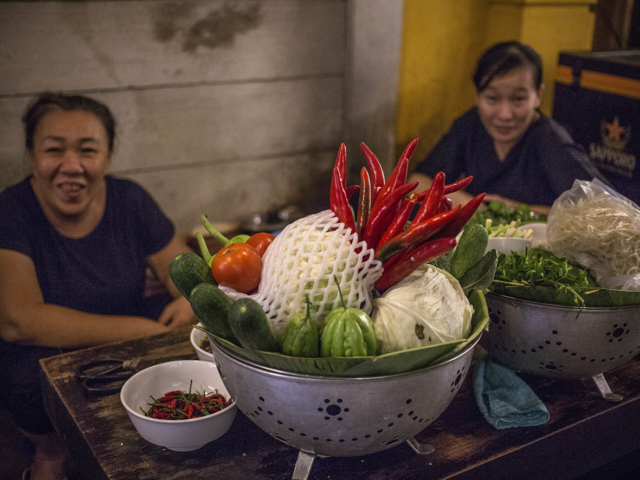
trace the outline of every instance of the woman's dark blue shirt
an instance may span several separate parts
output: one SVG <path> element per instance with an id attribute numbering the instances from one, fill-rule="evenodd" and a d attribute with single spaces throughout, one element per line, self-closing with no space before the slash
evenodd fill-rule
<path id="1" fill-rule="evenodd" d="M 551 205 L 560 194 L 571 187 L 575 179 L 591 180 L 595 177 L 603 179 L 596 167 L 592 164 L 582 149 L 559 124 L 543 114 L 528 129 L 502 162 L 498 159 L 492 138 L 482 125 L 477 109 L 474 107 L 455 121 L 449 132 L 444 136 L 425 159 L 417 165 L 415 172 L 433 177 L 438 171 L 444 171 L 448 184 L 464 176 L 473 175 L 473 180 L 466 190 L 474 195 L 484 192 L 501 196 L 532 205 Z"/>

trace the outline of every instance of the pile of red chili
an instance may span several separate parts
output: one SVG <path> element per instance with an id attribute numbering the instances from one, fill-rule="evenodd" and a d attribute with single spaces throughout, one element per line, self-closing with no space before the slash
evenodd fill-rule
<path id="1" fill-rule="evenodd" d="M 152 417 L 157 419 L 174 420 L 181 420 L 202 417 L 215 413 L 227 407 L 229 403 L 222 394 L 216 393 L 207 394 L 205 393 L 191 393 L 191 386 L 188 392 L 177 390 L 165 393 L 163 397 L 156 399 L 151 395 L 152 403 L 147 404 L 149 405 L 148 411 L 141 409 L 145 416 Z"/>
<path id="2" fill-rule="evenodd" d="M 406 185 L 409 163 L 418 141 L 414 139 L 406 148 L 389 178 L 385 180 L 384 172 L 377 158 L 365 144 L 361 142 L 361 148 L 371 173 L 364 166 L 361 171 L 360 185 L 346 186 L 346 146 L 341 144 L 333 171 L 330 198 L 331 209 L 342 223 L 358 235 L 358 239 L 365 242 L 368 248 L 374 250 L 375 258 L 383 262 L 384 272 L 374 286 L 380 290 L 388 288 L 400 282 L 421 265 L 446 253 L 456 246 L 456 237 L 481 204 L 485 194 L 479 194 L 463 206 L 452 207 L 452 202 L 446 195 L 465 188 L 473 180 L 470 176 L 445 186 L 445 173 L 439 172 L 434 178 L 431 187 L 423 192 L 411 193 L 418 185 L 418 181 Z M 359 190 L 358 208 L 355 220 L 349 205 L 349 197 Z M 412 213 L 417 207 L 417 211 L 409 224 Z"/>

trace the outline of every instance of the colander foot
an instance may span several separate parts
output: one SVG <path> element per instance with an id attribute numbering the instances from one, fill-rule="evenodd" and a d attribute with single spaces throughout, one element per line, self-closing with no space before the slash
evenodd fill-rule
<path id="1" fill-rule="evenodd" d="M 316 455 L 302 451 L 299 451 L 299 453 L 293 473 L 292 480 L 307 480 L 309 477 L 313 463 L 316 457 Z"/>
<path id="2" fill-rule="evenodd" d="M 592 378 L 598 388 L 600 392 L 602 397 L 606 400 L 612 402 L 619 402 L 623 400 L 622 396 L 612 392 L 602 373 L 592 376 Z"/>
<path id="3" fill-rule="evenodd" d="M 412 437 L 406 441 L 412 449 L 417 453 L 421 455 L 424 455 L 433 453 L 435 449 L 431 444 L 423 443 L 418 442 L 414 437 Z"/>

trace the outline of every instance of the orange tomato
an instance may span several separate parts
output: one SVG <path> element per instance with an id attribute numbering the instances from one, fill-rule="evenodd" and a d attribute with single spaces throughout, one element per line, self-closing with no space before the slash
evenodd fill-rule
<path id="1" fill-rule="evenodd" d="M 252 235 L 247 241 L 246 239 L 246 244 L 248 244 L 255 248 L 257 253 L 262 257 L 268 247 L 276 237 L 266 232 L 262 232 Z"/>
<path id="2" fill-rule="evenodd" d="M 245 243 L 235 243 L 227 246 L 220 250 L 213 259 L 211 266 L 212 273 L 215 280 L 221 285 L 229 287 L 241 293 L 248 293 L 254 289 L 259 285 L 261 275 L 262 263 L 261 257 L 252 246 Z"/>

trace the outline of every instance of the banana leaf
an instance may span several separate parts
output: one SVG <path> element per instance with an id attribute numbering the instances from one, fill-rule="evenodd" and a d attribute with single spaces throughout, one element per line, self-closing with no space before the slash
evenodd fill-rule
<path id="1" fill-rule="evenodd" d="M 640 305 L 640 292 L 600 288 L 555 288 L 540 286 L 528 286 L 517 284 L 511 284 L 494 280 L 489 288 L 491 292 L 520 299 L 543 303 L 576 307 L 580 306 L 591 307 L 615 307 L 636 306 Z M 580 297 L 585 304 L 581 306 Z"/>
<path id="2" fill-rule="evenodd" d="M 376 356 L 362 357 L 321 357 L 315 358 L 293 357 L 277 353 L 248 350 L 242 348 L 200 327 L 199 328 L 207 333 L 212 344 L 227 354 L 267 367 L 294 373 L 317 376 L 348 377 L 368 377 L 404 373 L 438 363 L 452 357 L 461 351 L 473 341 L 487 326 L 489 319 L 487 307 L 482 292 L 473 290 L 469 296 L 470 301 L 474 308 L 474 314 L 472 318 L 472 332 L 470 338 Z"/>

